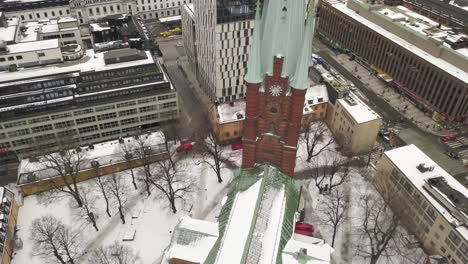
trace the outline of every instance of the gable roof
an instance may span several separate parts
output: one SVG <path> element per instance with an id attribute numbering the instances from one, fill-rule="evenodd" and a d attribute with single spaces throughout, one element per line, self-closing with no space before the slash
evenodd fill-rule
<path id="1" fill-rule="evenodd" d="M 250 169 L 243 169 L 239 175 L 232 182 L 226 202 L 218 219 L 219 223 L 219 237 L 204 263 L 208 264 L 223 263 L 281 263 L 281 252 L 285 245 L 292 235 L 295 216 L 299 203 L 301 186 L 300 182 L 296 181 L 285 175 L 277 168 L 268 164 L 262 164 Z"/>

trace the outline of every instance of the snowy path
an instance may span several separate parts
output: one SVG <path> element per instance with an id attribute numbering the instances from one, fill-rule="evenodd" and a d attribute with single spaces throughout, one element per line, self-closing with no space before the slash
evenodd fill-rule
<path id="1" fill-rule="evenodd" d="M 111 219 L 104 228 L 101 228 L 98 234 L 93 240 L 89 242 L 84 251 L 85 253 L 83 257 L 85 257 L 87 252 L 89 252 L 101 245 L 102 243 L 105 239 L 114 229 L 120 222 L 121 220 L 118 212 L 111 217 Z M 125 213 L 126 220 L 128 219 L 128 215 L 131 211 L 141 199 L 141 195 L 137 194 L 132 197 L 125 207 L 126 212 Z M 106 217 L 108 216 L 104 216 L 102 217 Z"/>

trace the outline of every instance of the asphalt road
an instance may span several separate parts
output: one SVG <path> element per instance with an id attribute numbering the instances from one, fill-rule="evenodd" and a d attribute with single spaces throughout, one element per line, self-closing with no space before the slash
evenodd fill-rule
<path id="1" fill-rule="evenodd" d="M 182 69 L 187 67 L 188 62 L 183 48 L 181 38 L 175 37 L 177 38 L 166 39 L 158 42 L 161 51 L 163 55 L 164 65 L 173 84 L 179 95 L 180 115 L 180 123 L 182 128 L 180 132 L 182 137 L 192 137 L 196 132 L 203 131 L 206 127 L 206 118 L 204 114 L 204 109 L 202 101 L 200 99 L 200 95 L 196 93 L 194 86 L 199 84 L 195 83 L 188 78 L 187 73 Z"/>

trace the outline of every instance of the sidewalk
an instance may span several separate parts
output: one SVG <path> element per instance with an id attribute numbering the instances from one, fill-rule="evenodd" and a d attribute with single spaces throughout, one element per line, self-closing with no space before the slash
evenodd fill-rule
<path id="1" fill-rule="evenodd" d="M 353 75 L 364 83 L 367 88 L 376 94 L 376 95 L 384 100 L 393 108 L 415 125 L 421 129 L 432 134 L 441 135 L 454 133 L 443 128 L 429 116 L 424 113 L 413 104 L 410 100 L 396 92 L 394 89 L 388 86 L 356 61 L 350 61 L 348 56 L 345 54 L 341 54 L 332 57 Z"/>

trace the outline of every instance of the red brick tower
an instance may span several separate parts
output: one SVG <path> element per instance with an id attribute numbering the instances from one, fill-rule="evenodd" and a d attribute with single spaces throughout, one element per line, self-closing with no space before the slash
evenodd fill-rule
<path id="1" fill-rule="evenodd" d="M 288 90 L 288 77 L 281 77 L 283 62 L 283 57 L 275 57 L 273 65 L 273 76 L 265 76 L 264 91 L 260 92 L 261 84 L 257 84 L 247 83 L 246 102 L 246 118 L 244 124 L 243 149 L 243 158 L 242 167 L 246 168 L 253 167 L 255 163 L 260 163 L 269 162 L 279 167 L 283 173 L 291 177 L 294 173 L 298 136 L 300 129 L 305 94 L 306 90 L 291 89 L 290 94 L 285 94 Z"/>
<path id="2" fill-rule="evenodd" d="M 244 122 L 242 168 L 251 168 L 257 163 L 271 163 L 281 169 L 284 174 L 293 177 L 294 173 L 297 146 L 303 112 L 305 94 L 308 87 L 308 65 L 311 55 L 313 12 L 313 5 L 307 4 L 302 1 L 288 1 L 272 0 L 258 5 L 252 46 L 250 52 L 245 79 L 247 88 L 246 95 L 246 118 Z"/>

